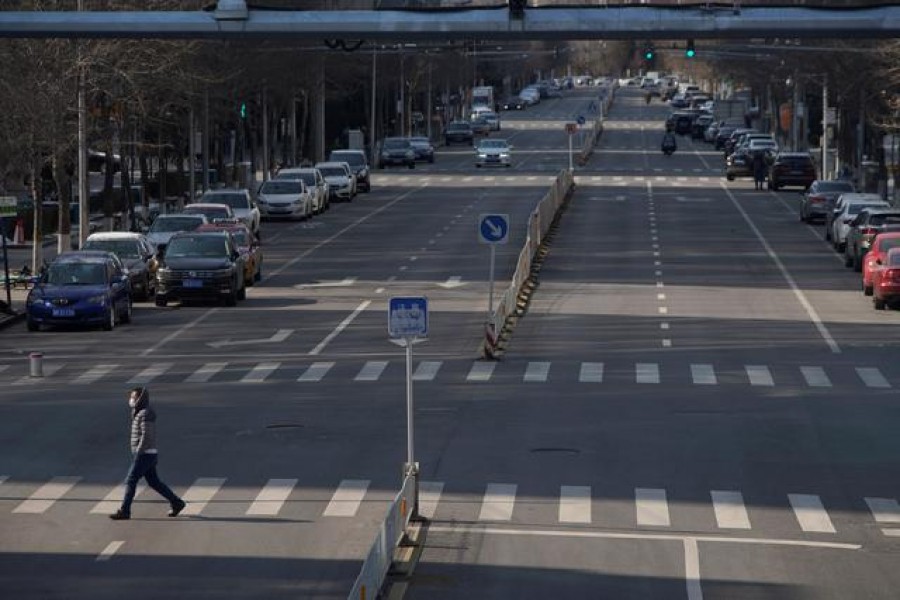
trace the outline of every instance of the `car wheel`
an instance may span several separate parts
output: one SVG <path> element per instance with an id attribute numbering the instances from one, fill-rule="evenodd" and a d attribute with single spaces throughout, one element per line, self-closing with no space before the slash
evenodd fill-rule
<path id="1" fill-rule="evenodd" d="M 103 328 L 106 331 L 111 331 L 115 328 L 116 320 L 115 308 L 114 305 L 111 305 L 108 312 L 108 317 L 106 323 L 104 323 Z"/>
<path id="2" fill-rule="evenodd" d="M 778 191 L 780 186 L 778 184 L 772 183 L 770 187 L 770 189 L 774 191 Z"/>
<path id="3" fill-rule="evenodd" d="M 876 297 L 873 297 L 873 303 L 875 310 L 884 310 L 886 304 L 884 300 Z"/>
<path id="4" fill-rule="evenodd" d="M 126 311 L 121 317 L 121 323 L 131 323 L 133 307 L 131 298 L 129 298 L 127 302 Z"/>
<path id="5" fill-rule="evenodd" d="M 247 291 L 245 286 L 242 286 L 237 292 L 235 297 L 239 300 L 245 300 L 246 298 L 246 293 Z"/>
<path id="6" fill-rule="evenodd" d="M 414 169 L 415 167 L 415 163 L 413 162 L 408 163 L 408 169 Z"/>
<path id="7" fill-rule="evenodd" d="M 237 302 L 237 294 L 233 288 L 225 298 L 224 301 L 225 306 L 232 307 L 236 306 Z"/>
<path id="8" fill-rule="evenodd" d="M 871 285 L 867 286 L 868 285 L 863 284 L 863 294 L 866 296 L 872 296 L 873 294 L 873 288 Z"/>
<path id="9" fill-rule="evenodd" d="M 167 299 L 165 296 L 161 296 L 157 294 L 155 298 L 155 305 L 158 307 L 166 307 L 167 305 Z"/>
<path id="10" fill-rule="evenodd" d="M 40 330 L 40 325 L 36 322 L 29 318 L 30 319 L 26 319 L 26 326 L 28 331 L 31 332 L 36 332 Z"/>
<path id="11" fill-rule="evenodd" d="M 726 178 L 728 181 L 733 181 L 735 178 L 733 174 L 728 174 L 727 173 Z"/>
<path id="12" fill-rule="evenodd" d="M 433 156 L 428 159 L 428 162 L 431 164 L 433 164 L 435 161 Z"/>
<path id="13" fill-rule="evenodd" d="M 254 276 L 254 281 L 258 282 L 261 281 L 262 277 L 262 262 L 260 261 L 257 266 L 257 268 L 256 272 Z"/>
<path id="14" fill-rule="evenodd" d="M 850 268 L 854 263 L 854 259 L 853 258 L 849 253 L 845 252 L 844 261 L 844 265 L 846 268 Z"/>
<path id="15" fill-rule="evenodd" d="M 859 256 L 855 256 L 853 260 L 853 264 L 852 267 L 855 272 L 861 272 L 862 270 L 862 261 L 860 257 Z"/>
<path id="16" fill-rule="evenodd" d="M 827 241 L 831 241 L 832 236 L 831 235 L 831 228 L 826 226 L 825 234 L 824 235 L 824 239 Z"/>

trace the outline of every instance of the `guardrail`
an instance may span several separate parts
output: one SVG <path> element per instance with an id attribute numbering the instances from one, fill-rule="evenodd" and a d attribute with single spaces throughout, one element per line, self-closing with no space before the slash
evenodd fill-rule
<path id="1" fill-rule="evenodd" d="M 404 535 L 415 505 L 417 490 L 417 482 L 416 475 L 410 474 L 405 476 L 401 489 L 393 501 L 364 562 L 361 570 L 348 596 L 348 600 L 373 600 L 377 598 L 393 559 L 393 554 Z"/>
<path id="2" fill-rule="evenodd" d="M 614 99 L 615 89 L 613 86 L 603 86 L 598 99 L 599 105 L 599 114 L 594 119 L 590 130 L 585 138 L 582 148 L 579 154 L 578 162 L 579 166 L 584 166 L 590 157 L 596 144 L 602 133 L 603 129 L 603 123 Z"/>

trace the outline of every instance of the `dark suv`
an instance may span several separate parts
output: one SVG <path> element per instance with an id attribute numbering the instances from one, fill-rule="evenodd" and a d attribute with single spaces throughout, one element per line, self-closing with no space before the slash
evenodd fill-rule
<path id="1" fill-rule="evenodd" d="M 222 299 L 228 307 L 247 297 L 244 282 L 244 260 L 232 235 L 226 231 L 205 232 L 184 232 L 175 234 L 161 250 L 162 256 L 157 272 L 156 306 L 165 306 L 171 299 Z"/>
<path id="2" fill-rule="evenodd" d="M 474 132 L 471 123 L 463 121 L 456 121 L 448 124 L 445 134 L 445 144 L 448 146 L 454 143 L 460 143 L 470 145 L 474 144 Z"/>
<path id="3" fill-rule="evenodd" d="M 356 149 L 340 149 L 331 151 L 329 158 L 329 162 L 347 162 L 356 175 L 357 181 L 357 187 L 359 191 L 369 192 L 371 189 L 369 169 L 365 151 Z"/>
<path id="4" fill-rule="evenodd" d="M 409 139 L 405 137 L 391 137 L 383 139 L 379 161 L 379 167 L 382 168 L 389 165 L 405 165 L 411 169 L 415 167 L 415 151 Z"/>
<path id="5" fill-rule="evenodd" d="M 805 153 L 779 153 L 769 169 L 768 184 L 769 189 L 776 191 L 780 188 L 789 185 L 799 186 L 807 190 L 816 178 L 816 170 L 810 155 Z"/>

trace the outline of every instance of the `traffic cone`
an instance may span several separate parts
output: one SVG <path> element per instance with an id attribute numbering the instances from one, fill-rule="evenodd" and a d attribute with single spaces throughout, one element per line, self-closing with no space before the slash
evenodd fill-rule
<path id="1" fill-rule="evenodd" d="M 18 245 L 24 244 L 24 227 L 22 219 L 18 219 L 15 226 L 13 244 Z"/>

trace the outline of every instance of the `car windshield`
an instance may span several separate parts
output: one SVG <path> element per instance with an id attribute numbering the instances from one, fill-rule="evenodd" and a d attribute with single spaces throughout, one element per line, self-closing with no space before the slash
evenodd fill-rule
<path id="1" fill-rule="evenodd" d="M 325 176 L 346 176 L 346 172 L 340 167 L 333 166 L 335 167 L 319 167 L 320 172 Z"/>
<path id="2" fill-rule="evenodd" d="M 896 225 L 900 224 L 900 214 L 875 214 L 870 217 L 869 223 L 873 225 Z"/>
<path id="3" fill-rule="evenodd" d="M 853 215 L 859 214 L 863 209 L 868 208 L 876 208 L 881 206 L 881 204 L 850 204 L 848 207 L 848 214 Z"/>
<path id="4" fill-rule="evenodd" d="M 483 140 L 479 145 L 479 149 L 498 149 L 503 150 L 507 149 L 507 143 L 501 140 Z"/>
<path id="5" fill-rule="evenodd" d="M 452 123 L 448 126 L 448 130 L 453 131 L 459 130 L 460 131 L 465 131 L 469 129 L 471 125 L 464 123 Z"/>
<path id="6" fill-rule="evenodd" d="M 408 147 L 409 143 L 407 140 L 401 139 L 387 139 L 384 143 L 384 147 L 388 149 L 402 149 Z"/>
<path id="7" fill-rule="evenodd" d="M 361 153 L 351 152 L 332 152 L 330 156 L 331 161 L 346 162 L 352 166 L 361 166 L 365 165 L 365 158 Z"/>
<path id="8" fill-rule="evenodd" d="M 176 232 L 181 231 L 190 231 L 197 228 L 202 223 L 202 219 L 191 217 L 166 217 L 160 218 L 158 217 L 153 223 L 148 231 L 151 233 Z"/>
<path id="9" fill-rule="evenodd" d="M 241 193 L 221 193 L 213 192 L 205 194 L 202 198 L 202 201 L 205 202 L 219 204 L 225 204 L 233 208 L 245 209 L 249 208 L 249 200 L 245 194 Z"/>
<path id="10" fill-rule="evenodd" d="M 87 240 L 82 248 L 84 250 L 99 250 L 111 252 L 122 258 L 137 258 L 141 257 L 139 245 L 136 240 L 122 240 L 102 239 L 98 240 Z"/>
<path id="11" fill-rule="evenodd" d="M 894 266 L 900 266 L 900 252 L 891 252 L 888 256 L 889 265 L 893 267 Z"/>
<path id="12" fill-rule="evenodd" d="M 427 145 L 430 143 L 427 137 L 414 137 L 410 138 L 410 142 L 414 144 Z"/>
<path id="13" fill-rule="evenodd" d="M 894 237 L 889 237 L 878 240 L 879 247 L 881 252 L 888 252 L 890 249 L 900 247 L 900 238 Z"/>
<path id="14" fill-rule="evenodd" d="M 811 159 L 807 157 L 783 157 L 777 160 L 781 164 L 786 165 L 792 168 L 801 168 L 809 166 L 813 166 L 812 165 Z"/>
<path id="15" fill-rule="evenodd" d="M 821 192 L 853 192 L 853 186 L 850 182 L 828 181 L 826 182 L 819 182 L 816 187 Z"/>
<path id="16" fill-rule="evenodd" d="M 231 233 L 236 243 L 240 246 L 249 246 L 250 244 L 248 238 L 248 231 L 244 229 L 240 229 L 236 230 L 232 230 Z"/>
<path id="17" fill-rule="evenodd" d="M 175 237 L 170 243 L 166 251 L 166 258 L 191 257 L 223 257 L 227 255 L 227 247 L 224 237 L 216 236 L 196 236 Z"/>
<path id="18" fill-rule="evenodd" d="M 209 220 L 227 218 L 231 216 L 227 209 L 215 207 L 193 207 L 189 206 L 184 209 L 184 213 L 189 214 L 201 214 L 207 217 Z"/>
<path id="19" fill-rule="evenodd" d="M 106 267 L 105 263 L 90 263 L 64 262 L 50 265 L 47 275 L 47 283 L 51 285 L 104 285 L 106 282 Z"/>
<path id="20" fill-rule="evenodd" d="M 260 190 L 260 193 L 276 195 L 281 194 L 297 194 L 302 193 L 302 185 L 301 181 L 283 180 L 265 182 Z"/>

